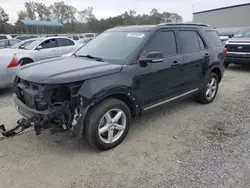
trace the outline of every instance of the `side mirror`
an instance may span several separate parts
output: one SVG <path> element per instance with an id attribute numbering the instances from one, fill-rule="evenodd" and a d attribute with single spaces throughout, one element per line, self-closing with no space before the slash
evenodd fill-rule
<path id="1" fill-rule="evenodd" d="M 40 50 L 44 47 L 40 46 L 39 46 L 35 49 L 38 50 Z"/>
<path id="2" fill-rule="evenodd" d="M 234 34 L 232 34 L 227 37 L 232 38 L 234 37 Z"/>
<path id="3" fill-rule="evenodd" d="M 163 56 L 162 52 L 150 52 L 145 56 L 147 57 L 143 57 L 140 59 L 139 60 L 140 63 L 158 63 L 163 62 L 164 57 Z"/>

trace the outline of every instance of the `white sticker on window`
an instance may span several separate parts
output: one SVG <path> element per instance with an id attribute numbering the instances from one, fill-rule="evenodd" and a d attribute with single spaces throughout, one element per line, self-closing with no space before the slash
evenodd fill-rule
<path id="1" fill-rule="evenodd" d="M 146 35 L 142 33 L 130 33 L 126 36 L 129 37 L 131 37 L 142 38 Z"/>

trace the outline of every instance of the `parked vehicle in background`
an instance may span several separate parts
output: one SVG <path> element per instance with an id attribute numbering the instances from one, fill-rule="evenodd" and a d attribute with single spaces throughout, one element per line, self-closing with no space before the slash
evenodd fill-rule
<path id="1" fill-rule="evenodd" d="M 224 49 L 226 56 L 224 62 L 224 64 L 226 68 L 231 64 L 250 65 L 250 27 L 248 28 L 243 28 L 234 35 L 233 38 L 229 39 L 226 44 Z"/>
<path id="2" fill-rule="evenodd" d="M 69 38 L 75 41 L 75 42 L 84 44 L 85 43 L 84 39 L 82 35 L 71 35 L 73 36 L 68 36 L 68 38 Z"/>
<path id="3" fill-rule="evenodd" d="M 222 43 L 225 44 L 227 44 L 225 43 L 229 40 L 228 39 L 232 38 L 234 34 L 238 32 L 241 28 L 235 27 L 231 28 L 216 28 L 216 30 L 217 30 L 220 37 Z"/>
<path id="4" fill-rule="evenodd" d="M 35 36 L 18 36 L 14 38 L 20 40 L 25 40 L 34 38 L 38 38 Z"/>
<path id="5" fill-rule="evenodd" d="M 7 48 L 8 48 L 20 42 L 20 40 L 14 39 L 2 39 L 4 40 L 0 40 L 0 49 Z"/>
<path id="6" fill-rule="evenodd" d="M 43 129 L 52 128 L 53 132 L 69 130 L 78 138 L 84 136 L 90 145 L 101 150 L 105 150 L 113 148 L 120 144 L 127 135 L 132 118 L 142 115 L 146 111 L 167 103 L 193 96 L 201 103 L 206 104 L 210 103 L 215 99 L 220 82 L 223 76 L 223 46 L 216 31 L 212 28 L 202 24 L 162 24 L 149 26 L 132 26 L 109 29 L 81 48 L 69 57 L 46 60 L 22 67 L 17 73 L 14 79 L 14 100 L 18 111 L 30 125 L 34 124 L 36 133 L 40 134 Z"/>
<path id="7" fill-rule="evenodd" d="M 71 53 L 80 48 L 83 45 L 76 43 L 70 39 L 63 37 L 51 37 L 47 38 L 38 38 L 34 41 L 27 45 L 25 45 L 20 49 L 9 49 L 4 51 L 2 54 L 0 49 L 0 89 L 11 85 L 11 81 L 16 71 L 20 65 L 24 65 L 32 63 L 36 61 L 52 58 L 59 57 L 65 54 Z"/>
<path id="8" fill-rule="evenodd" d="M 0 34 L 0 40 L 5 39 L 11 39 L 13 38 L 9 35 L 6 35 Z"/>

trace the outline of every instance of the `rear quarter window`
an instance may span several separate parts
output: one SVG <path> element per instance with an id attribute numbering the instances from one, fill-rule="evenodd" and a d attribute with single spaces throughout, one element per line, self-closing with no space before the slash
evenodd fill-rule
<path id="1" fill-rule="evenodd" d="M 208 37 L 211 42 L 217 47 L 223 46 L 222 42 L 221 41 L 217 32 L 218 31 L 213 30 L 209 30 L 207 31 L 206 32 Z"/>

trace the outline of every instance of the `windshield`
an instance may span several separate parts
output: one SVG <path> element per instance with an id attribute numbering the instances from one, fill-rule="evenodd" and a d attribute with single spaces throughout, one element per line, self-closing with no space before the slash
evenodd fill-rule
<path id="1" fill-rule="evenodd" d="M 29 40 L 27 41 L 23 41 L 19 42 L 12 46 L 11 47 L 12 49 L 16 49 L 22 47 L 20 46 L 25 47 L 31 43 L 35 41 L 36 40 Z"/>
<path id="2" fill-rule="evenodd" d="M 85 56 L 87 55 L 104 59 L 109 60 L 124 60 L 140 45 L 144 38 L 146 33 L 124 32 L 105 32 L 100 35 L 96 38 L 84 46 L 75 53 L 76 56 Z"/>
<path id="3" fill-rule="evenodd" d="M 244 28 L 242 29 L 233 36 L 236 38 L 249 38 L 250 36 L 250 28 Z"/>
<path id="4" fill-rule="evenodd" d="M 42 39 L 38 39 L 34 41 L 23 47 L 23 49 L 27 50 L 31 50 L 38 45 L 44 40 Z"/>

